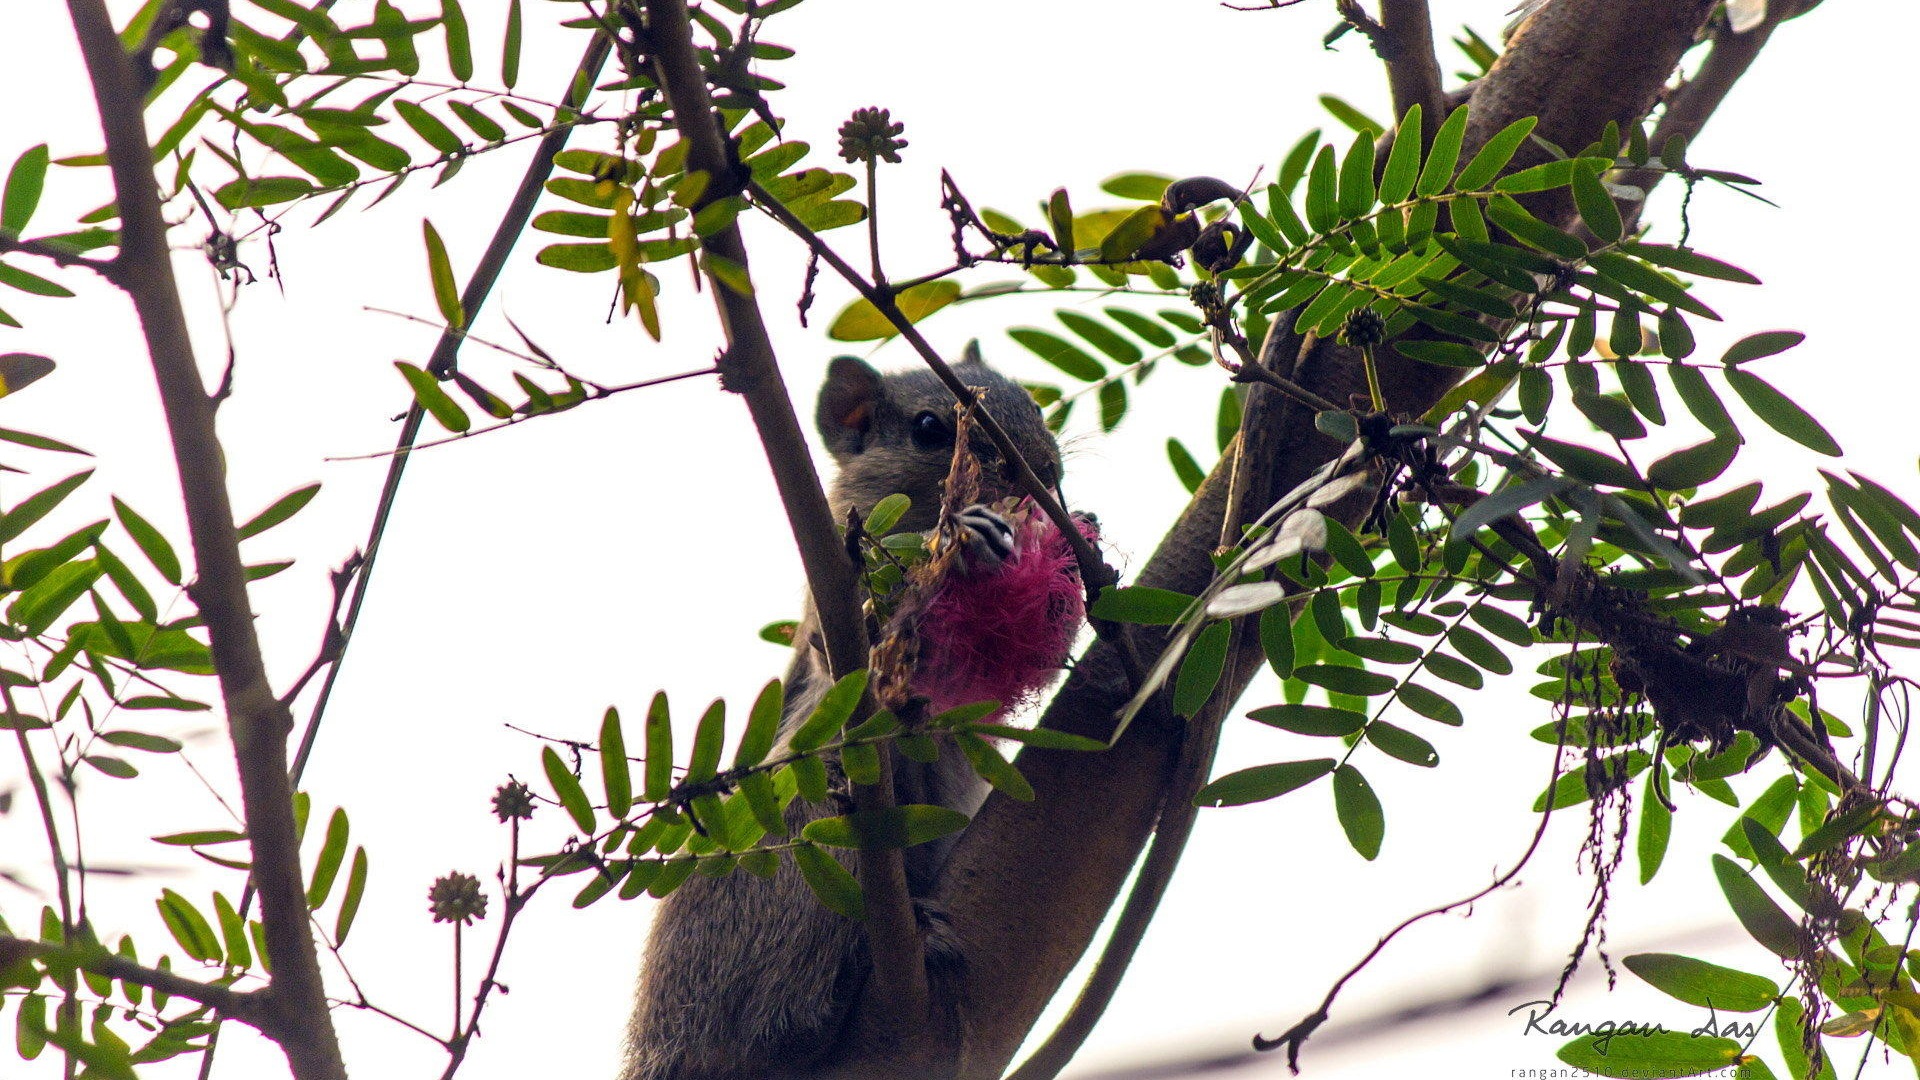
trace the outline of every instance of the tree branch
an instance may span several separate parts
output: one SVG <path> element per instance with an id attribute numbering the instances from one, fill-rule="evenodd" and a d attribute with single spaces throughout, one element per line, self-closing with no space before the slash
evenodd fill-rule
<path id="1" fill-rule="evenodd" d="M 106 951 L 97 945 L 61 945 L 0 934 L 0 967 L 20 959 L 37 960 L 54 967 L 70 966 L 91 974 L 143 987 L 210 1007 L 225 1015 L 257 1027 L 271 1035 L 269 1011 L 260 991 L 238 991 L 227 987 L 205 983 L 171 972 L 147 967 Z"/>
<path id="2" fill-rule="evenodd" d="M 748 274 L 748 254 L 735 222 L 701 239 L 704 267 L 728 346 L 720 362 L 722 386 L 745 397 L 798 546 L 825 641 L 829 666 L 835 678 L 868 665 L 869 647 L 859 609 L 860 581 L 840 538 L 799 426 L 756 300 L 726 282 Z M 889 1012 L 866 1015 L 863 1033 L 871 1043 L 911 1056 L 925 1043 L 927 993 L 924 948 L 907 888 L 902 852 L 896 849 L 862 850 L 859 859 L 872 966 L 868 989 L 887 996 Z M 718 120 L 694 44 L 686 0 L 645 0 L 645 14 L 657 79 L 688 148 L 687 171 L 709 178 L 697 209 L 738 188 L 740 168 Z M 865 809 L 889 806 L 894 792 L 856 785 L 856 798 Z M 717 259 L 735 270 L 725 277 L 712 271 Z"/>
<path id="3" fill-rule="evenodd" d="M 1779 25 L 1816 7 L 1821 0 L 1772 0 L 1763 23 L 1743 33 L 1735 33 L 1723 20 L 1715 26 L 1709 51 L 1695 75 L 1669 92 L 1661 118 L 1649 140 L 1655 155 L 1675 136 L 1690 143 L 1698 136 L 1741 77 L 1746 73 Z M 1649 194 L 1668 172 L 1662 169 L 1621 170 L 1608 178 L 1615 183 L 1636 187 Z M 1628 207 L 1626 227 L 1631 229 L 1645 208 L 1645 198 Z"/>
<path id="4" fill-rule="evenodd" d="M 112 262 L 88 257 L 42 240 L 11 239 L 0 235 L 0 254 L 19 253 L 43 258 L 63 267 L 88 269 L 103 276 L 111 276 L 114 266 Z"/>
<path id="5" fill-rule="evenodd" d="M 265 1031 L 281 1045 L 298 1080 L 344 1080 L 345 1072 L 309 927 L 286 755 L 291 716 L 272 691 L 264 669 L 225 480 L 224 454 L 215 428 L 215 411 L 196 362 L 171 266 L 167 235 L 133 63 L 121 44 L 103 0 L 68 0 L 69 13 L 84 57 L 102 125 L 121 224 L 121 248 L 114 261 L 115 278 L 133 301 L 146 339 L 179 474 L 197 575 L 188 589 L 206 628 L 236 757 L 252 860 L 250 874 L 261 898 L 262 922 L 274 974 L 262 997 L 270 1004 Z"/>
<path id="6" fill-rule="evenodd" d="M 1433 42 L 1433 30 L 1426 0 L 1380 0 L 1381 16 L 1377 22 L 1370 18 L 1357 0 L 1341 0 L 1338 6 L 1342 16 L 1369 38 L 1374 51 L 1386 66 L 1393 113 L 1390 122 L 1397 123 L 1414 104 L 1422 107 L 1421 146 L 1428 145 L 1450 111 Z"/>

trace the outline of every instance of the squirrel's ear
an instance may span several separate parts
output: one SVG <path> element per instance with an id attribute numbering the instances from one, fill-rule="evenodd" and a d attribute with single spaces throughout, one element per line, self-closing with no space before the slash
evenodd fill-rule
<path id="1" fill-rule="evenodd" d="M 983 358 L 978 338 L 969 340 L 963 350 L 959 363 L 963 365 L 977 365 L 984 366 L 985 362 Z"/>
<path id="2" fill-rule="evenodd" d="M 830 454 L 837 460 L 860 452 L 883 395 L 881 375 L 868 364 L 854 357 L 842 356 L 831 360 L 820 395 L 816 415 L 817 428 Z"/>

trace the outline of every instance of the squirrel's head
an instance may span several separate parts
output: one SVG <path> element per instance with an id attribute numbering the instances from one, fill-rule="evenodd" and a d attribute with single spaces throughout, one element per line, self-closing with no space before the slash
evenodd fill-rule
<path id="1" fill-rule="evenodd" d="M 837 357 L 830 363 L 817 408 L 817 424 L 823 441 L 840 469 L 829 495 L 837 516 L 853 507 L 863 512 L 887 495 L 900 492 L 912 500 L 912 507 L 899 526 L 908 530 L 932 527 L 952 460 L 955 432 L 954 397 L 932 372 L 923 368 L 884 375 L 856 357 Z M 1038 477 L 1050 485 L 1059 484 L 1061 455 L 1034 402 L 1024 388 L 985 365 L 974 342 L 952 368 L 962 381 L 982 393 L 986 407 L 1005 430 Z M 992 501 L 1017 491 L 992 441 L 978 429 L 972 431 L 968 447 L 981 464 L 982 501 Z"/>

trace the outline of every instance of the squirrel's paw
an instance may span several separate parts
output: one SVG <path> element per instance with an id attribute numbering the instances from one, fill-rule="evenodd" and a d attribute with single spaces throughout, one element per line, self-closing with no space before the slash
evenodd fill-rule
<path id="1" fill-rule="evenodd" d="M 961 527 L 963 564 L 969 572 L 990 571 L 997 568 L 1012 555 L 1015 542 L 1013 528 L 1003 516 L 983 504 L 974 504 L 961 511 L 955 519 Z"/>
<path id="2" fill-rule="evenodd" d="M 913 898 L 916 919 L 923 933 L 925 961 L 930 974 L 936 977 L 958 974 L 964 966 L 964 957 L 959 940 L 944 908 L 936 902 L 926 898 Z"/>

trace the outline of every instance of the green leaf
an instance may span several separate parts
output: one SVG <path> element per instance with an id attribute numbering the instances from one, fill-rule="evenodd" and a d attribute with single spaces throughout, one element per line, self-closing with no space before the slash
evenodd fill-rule
<path id="1" fill-rule="evenodd" d="M 1040 358 L 1073 378 L 1088 382 L 1096 382 L 1105 376 L 1105 368 L 1102 363 L 1063 338 L 1040 329 L 1028 327 L 1015 327 L 1008 331 L 1009 336 Z"/>
<path id="2" fill-rule="evenodd" d="M 1529 193 L 1550 190 L 1566 186 L 1572 182 L 1576 163 L 1575 159 L 1556 159 L 1501 176 L 1494 184 L 1494 190 L 1510 193 Z"/>
<path id="3" fill-rule="evenodd" d="M 716 775 L 725 744 L 725 702 L 717 698 L 703 714 L 696 727 L 695 736 L 685 776 L 687 782 L 696 783 L 708 780 Z"/>
<path id="4" fill-rule="evenodd" d="M 267 508 L 238 528 L 237 537 L 243 540 L 259 534 L 289 519 L 307 504 L 321 488 L 321 484 L 315 483 L 289 493 L 277 500 Z"/>
<path id="5" fill-rule="evenodd" d="M 962 732 L 955 735 L 956 743 L 976 773 L 993 787 L 1018 801 L 1031 802 L 1035 799 L 1034 789 L 1019 771 L 987 740 L 978 735 Z"/>
<path id="6" fill-rule="evenodd" d="M 1681 955 L 1662 953 L 1646 953 L 1626 956 L 1623 961 L 1626 967 L 1642 979 L 1668 995 L 1688 1004 L 1717 1011 L 1754 1012 L 1771 1006 L 1781 993 L 1778 986 L 1766 978 Z"/>
<path id="7" fill-rule="evenodd" d="M 1574 405 L 1596 428 L 1613 437 L 1624 441 L 1646 437 L 1647 429 L 1630 406 L 1618 398 L 1575 388 L 1572 397 Z"/>
<path id="8" fill-rule="evenodd" d="M 809 717 L 793 734 L 788 745 L 795 752 L 804 753 L 817 749 L 838 733 L 852 715 L 865 692 L 869 676 L 868 669 L 858 669 L 843 677 L 827 690 Z"/>
<path id="9" fill-rule="evenodd" d="M 632 784 L 630 763 L 628 759 L 621 720 L 617 709 L 610 706 L 605 712 L 599 735 L 599 752 L 608 813 L 616 818 L 624 818 L 632 804 Z"/>
<path id="10" fill-rule="evenodd" d="M 335 944 L 344 943 L 352 925 L 363 897 L 369 869 L 368 858 L 364 847 L 356 848 L 350 868 L 347 882 L 335 920 L 334 938 Z"/>
<path id="11" fill-rule="evenodd" d="M 103 732 L 100 738 L 111 745 L 153 753 L 166 754 L 180 752 L 183 744 L 177 740 L 164 736 L 134 731 L 123 730 Z"/>
<path id="12" fill-rule="evenodd" d="M 1295 668 L 1293 677 L 1336 693 L 1358 696 L 1375 696 L 1390 692 L 1397 683 L 1392 677 L 1358 668 L 1326 664 L 1306 664 Z"/>
<path id="13" fill-rule="evenodd" d="M 1056 311 L 1056 317 L 1068 328 L 1112 359 L 1123 364 L 1132 364 L 1142 359 L 1143 353 L 1138 347 L 1099 321 L 1079 312 L 1068 310 Z"/>
<path id="14" fill-rule="evenodd" d="M 857 880 L 830 855 L 811 843 L 799 845 L 793 849 L 794 858 L 805 882 L 814 893 L 826 906 L 847 918 L 859 920 L 864 918 L 864 900 Z"/>
<path id="15" fill-rule="evenodd" d="M 1586 227 L 1603 243 L 1611 243 L 1619 240 L 1623 231 L 1623 222 L 1616 203 L 1601 181 L 1599 170 L 1587 168 L 1575 168 L 1572 178 L 1572 190 L 1576 206 Z"/>
<path id="16" fill-rule="evenodd" d="M 1588 447 L 1563 442 L 1535 433 L 1532 437 L 1532 444 L 1542 455 L 1574 477 L 1589 483 L 1628 488 L 1638 488 L 1640 479 L 1632 467 L 1606 454 Z"/>
<path id="17" fill-rule="evenodd" d="M 456 434 L 470 430 L 471 420 L 460 406 L 442 387 L 434 376 L 423 369 L 405 361 L 395 361 L 394 365 L 401 373 L 413 391 L 416 401 L 443 427 Z"/>
<path id="18" fill-rule="evenodd" d="M 1291 678 L 1295 661 L 1295 646 L 1289 609 L 1284 605 L 1277 605 L 1260 612 L 1259 627 L 1262 650 L 1270 666 L 1277 676 L 1283 679 Z"/>
<path id="19" fill-rule="evenodd" d="M 1168 438 L 1167 443 L 1168 457 L 1179 481 L 1189 494 L 1196 491 L 1205 478 L 1205 470 L 1201 468 L 1192 455 L 1178 439 Z"/>
<path id="20" fill-rule="evenodd" d="M 1140 172 L 1119 174 L 1110 177 L 1100 184 L 1101 190 L 1118 198 L 1151 202 L 1157 202 L 1173 178 L 1157 174 Z"/>
<path id="21" fill-rule="evenodd" d="M 159 912 L 169 931 L 185 952 L 193 959 L 216 964 L 221 960 L 220 942 L 210 923 L 185 897 L 171 889 L 163 889 L 160 899 L 156 902 Z"/>
<path id="22" fill-rule="evenodd" d="M 1838 457 L 1843 451 L 1822 425 L 1808 412 L 1765 381 L 1742 369 L 1730 368 L 1725 372 L 1728 383 L 1741 398 L 1749 409 L 1777 432 L 1823 455 Z"/>
<path id="23" fill-rule="evenodd" d="M 1416 766 L 1429 768 L 1437 766 L 1439 762 L 1437 750 L 1425 739 L 1385 721 L 1375 720 L 1366 729 L 1365 738 L 1389 756 Z"/>
<path id="24" fill-rule="evenodd" d="M 313 183 L 303 177 L 255 177 L 231 181 L 214 191 L 215 201 L 225 208 L 231 210 L 262 207 L 290 201 L 306 196 L 315 190 Z"/>
<path id="25" fill-rule="evenodd" d="M 85 560 L 65 564 L 54 569 L 33 587 L 19 594 L 7 613 L 9 618 L 29 635 L 43 634 L 70 606 L 87 593 L 103 572 L 95 560 Z"/>
<path id="26" fill-rule="evenodd" d="M 1183 593 L 1145 586 L 1108 587 L 1098 595 L 1090 613 L 1091 618 L 1146 625 L 1171 625 L 1177 622 L 1195 599 Z"/>
<path id="27" fill-rule="evenodd" d="M 1429 149 L 1416 190 L 1420 196 L 1433 196 L 1447 190 L 1457 165 L 1468 119 L 1468 106 L 1462 105 L 1453 110 L 1439 129 Z"/>
<path id="28" fill-rule="evenodd" d="M 1539 220 L 1526 211 L 1516 200 L 1503 194 L 1490 198 L 1486 205 L 1486 215 L 1520 241 L 1539 250 L 1563 259 L 1578 259 L 1588 256 L 1585 242 L 1572 234 Z"/>
<path id="29" fill-rule="evenodd" d="M 448 327 L 457 330 L 464 327 L 466 319 L 457 284 L 444 243 L 429 219 L 423 219 L 422 224 L 429 266 L 431 286 L 440 315 Z"/>
<path id="30" fill-rule="evenodd" d="M 1790 961 L 1799 955 L 1804 933 L 1797 921 L 1786 914 L 1739 865 L 1726 857 L 1716 854 L 1712 858 L 1715 875 L 1736 917 L 1751 936 L 1762 945 L 1779 956 Z"/>
<path id="31" fill-rule="evenodd" d="M 1380 202 L 1389 206 L 1405 201 L 1412 192 L 1417 179 L 1420 166 L 1420 149 L 1422 122 L 1422 106 L 1416 102 L 1408 110 L 1396 129 L 1395 139 L 1381 176 L 1378 195 Z"/>
<path id="32" fill-rule="evenodd" d="M 337 807 L 330 816 L 324 840 L 309 881 L 306 898 L 310 910 L 318 910 L 327 899 L 339 868 L 346 854 L 349 837 L 349 822 L 345 810 Z"/>
<path id="33" fill-rule="evenodd" d="M 1197 635 L 1181 663 L 1173 694 L 1173 707 L 1178 714 L 1188 717 L 1195 716 L 1211 695 L 1223 671 L 1232 627 L 1228 622 L 1221 621 L 1210 624 Z"/>
<path id="34" fill-rule="evenodd" d="M 1556 1056 L 1565 1063 L 1597 1076 L 1646 1080 L 1695 1076 L 1716 1070 L 1726 1070 L 1742 1059 L 1741 1044 L 1731 1039 L 1682 1031 L 1652 1030 L 1609 1030 L 1609 1034 L 1587 1034 L 1561 1047 Z M 1549 1030 L 1532 1019 L 1530 1023 Z"/>
<path id="35" fill-rule="evenodd" d="M 1511 674 L 1514 669 L 1512 662 L 1498 646 L 1474 629 L 1462 624 L 1453 626 L 1447 633 L 1448 642 L 1469 661 L 1481 668 L 1499 675 Z"/>
<path id="36" fill-rule="evenodd" d="M 1305 205 L 1307 222 L 1315 233 L 1331 232 L 1339 223 L 1337 176 L 1332 146 L 1322 146 L 1315 157 L 1308 179 L 1308 188 Z"/>
<path id="37" fill-rule="evenodd" d="M 147 521 L 115 496 L 112 502 L 120 522 L 145 556 L 166 581 L 175 585 L 180 585 L 182 570 L 178 558 L 169 542 Z"/>
<path id="38" fill-rule="evenodd" d="M 214 892 L 213 897 L 215 913 L 226 950 L 228 964 L 243 968 L 251 965 L 252 951 L 248 940 L 247 927 L 244 919 L 222 893 Z"/>
<path id="39" fill-rule="evenodd" d="M 1347 736 L 1359 731 L 1366 725 L 1367 718 L 1365 714 L 1345 709 L 1298 703 L 1289 703 L 1253 709 L 1249 714 L 1250 719 L 1297 734 L 1312 736 Z"/>
<path id="40" fill-rule="evenodd" d="M 644 727 L 645 753 L 644 763 L 643 798 L 650 802 L 662 802 L 667 798 L 673 786 L 672 773 L 673 758 L 672 733 L 669 699 L 664 692 L 656 692 L 650 703 Z"/>
<path id="41" fill-rule="evenodd" d="M 1684 317 L 1671 305 L 1660 312 L 1658 318 L 1658 335 L 1661 354 L 1670 359 L 1679 360 L 1691 355 L 1696 347 L 1694 336 Z M 1643 366 L 1626 362 L 1620 369 L 1623 373 L 1628 371 L 1641 372 L 1645 380 L 1644 386 L 1651 390 L 1652 384 L 1650 376 L 1645 376 Z"/>
<path id="42" fill-rule="evenodd" d="M 40 201 L 49 162 L 49 152 L 46 144 L 39 144 L 22 153 L 10 169 L 0 201 L 0 236 L 18 237 L 29 223 Z"/>
<path id="43" fill-rule="evenodd" d="M 905 848 L 944 837 L 965 828 L 970 819 L 961 812 L 939 805 L 901 805 L 878 811 L 864 811 L 810 822 L 802 831 L 803 838 L 818 844 L 844 848 L 877 849 Z"/>
<path id="44" fill-rule="evenodd" d="M 1362 136 L 1376 136 L 1385 130 L 1379 121 L 1373 119 L 1345 100 L 1331 94 L 1321 94 L 1318 101 L 1329 113 Z"/>
<path id="45" fill-rule="evenodd" d="M 1434 691 L 1417 683 L 1407 682 L 1399 687 L 1398 700 L 1409 709 L 1419 715 L 1452 726 L 1462 726 L 1465 719 L 1460 709 L 1453 702 Z"/>
<path id="46" fill-rule="evenodd" d="M 1365 859 L 1372 861 L 1379 853 L 1384 833 L 1384 813 L 1379 799 L 1361 773 L 1352 765 L 1342 765 L 1335 771 L 1332 785 L 1337 816 L 1352 846 Z"/>
<path id="47" fill-rule="evenodd" d="M 464 141 L 444 122 L 416 103 L 398 98 L 393 103 L 394 110 L 420 138 L 442 155 L 455 155 L 463 153 L 466 149 Z"/>
<path id="48" fill-rule="evenodd" d="M 1454 181 L 1454 190 L 1469 191 L 1482 189 L 1495 178 L 1508 163 L 1537 123 L 1537 118 L 1529 116 L 1518 119 L 1487 140 Z"/>
<path id="49" fill-rule="evenodd" d="M 1174 219 L 1165 208 L 1157 204 L 1139 208 L 1127 214 L 1100 240 L 1097 250 L 1097 258 L 1103 262 L 1117 262 L 1131 258 L 1161 230 L 1170 226 Z"/>
<path id="50" fill-rule="evenodd" d="M 1537 477 L 1522 484 L 1510 484 L 1470 505 L 1455 517 L 1448 541 L 1452 544 L 1464 544 L 1480 529 L 1510 515 L 1565 492 L 1573 483 L 1563 477 Z"/>
<path id="51" fill-rule="evenodd" d="M 776 678 L 766 685 L 756 699 L 750 712 L 747 727 L 741 737 L 733 762 L 733 768 L 746 768 L 759 764 L 771 750 L 778 736 L 778 728 L 784 704 L 784 686 Z"/>
<path id="52" fill-rule="evenodd" d="M 1740 447 L 1738 438 L 1731 435 L 1719 435 L 1711 440 L 1688 447 L 1660 458 L 1647 469 L 1647 477 L 1657 488 L 1670 491 L 1699 487 L 1720 476 L 1731 464 Z"/>
<path id="53" fill-rule="evenodd" d="M 1670 841 L 1672 813 L 1660 799 L 1656 785 L 1664 771 L 1664 764 L 1649 771 L 1640 805 L 1640 815 L 1636 837 L 1636 851 L 1639 867 L 1639 881 L 1644 885 L 1651 881 L 1662 864 Z"/>
<path id="54" fill-rule="evenodd" d="M 1478 348 L 1458 342 L 1427 340 L 1399 340 L 1392 343 L 1392 348 L 1403 356 L 1434 365 L 1457 368 L 1478 368 L 1485 365 L 1486 359 Z"/>
<path id="55" fill-rule="evenodd" d="M 1740 268 L 1689 249 L 1642 242 L 1628 242 L 1621 245 L 1620 250 L 1651 263 L 1691 275 L 1748 284 L 1760 284 L 1760 279 Z"/>
<path id="56" fill-rule="evenodd" d="M 1590 257 L 1590 266 L 1605 277 L 1662 302 L 1710 319 L 1718 320 L 1719 316 L 1708 307 L 1697 300 L 1682 286 L 1667 277 L 1639 262 L 1616 252 L 1598 252 Z"/>
<path id="57" fill-rule="evenodd" d="M 966 723 L 958 729 L 1045 749 L 1078 752 L 1101 752 L 1109 746 L 1103 741 L 1045 728 L 1022 728 L 990 723 Z"/>
<path id="58" fill-rule="evenodd" d="M 1716 434 L 1738 435 L 1736 426 L 1700 369 L 1681 364 L 1667 365 L 1669 378 L 1691 414 L 1705 427 Z"/>
<path id="59" fill-rule="evenodd" d="M 1341 217 L 1350 220 L 1364 216 L 1374 205 L 1376 194 L 1373 172 L 1374 163 L 1373 134 L 1371 130 L 1363 130 L 1356 135 L 1343 160 L 1339 174 L 1338 209 Z"/>
<path id="60" fill-rule="evenodd" d="M 1240 770 L 1214 780 L 1201 789 L 1195 796 L 1195 805 L 1216 807 L 1244 804 L 1272 799 L 1296 789 L 1335 771 L 1338 763 L 1330 758 L 1258 766 Z"/>
<path id="61" fill-rule="evenodd" d="M 441 0 L 441 22 L 446 42 L 450 70 L 456 80 L 462 83 L 470 82 L 473 74 L 473 64 L 468 23 L 458 0 Z"/>
<path id="62" fill-rule="evenodd" d="M 9 510 L 0 515 L 0 544 L 11 542 L 48 514 L 92 475 L 93 470 L 89 469 L 59 481 L 22 500 Z"/>
<path id="63" fill-rule="evenodd" d="M 591 834 L 595 829 L 595 816 L 589 800 L 580 781 L 569 769 L 556 750 L 551 745 L 542 749 L 543 768 L 557 798 L 572 818 L 580 833 Z"/>

